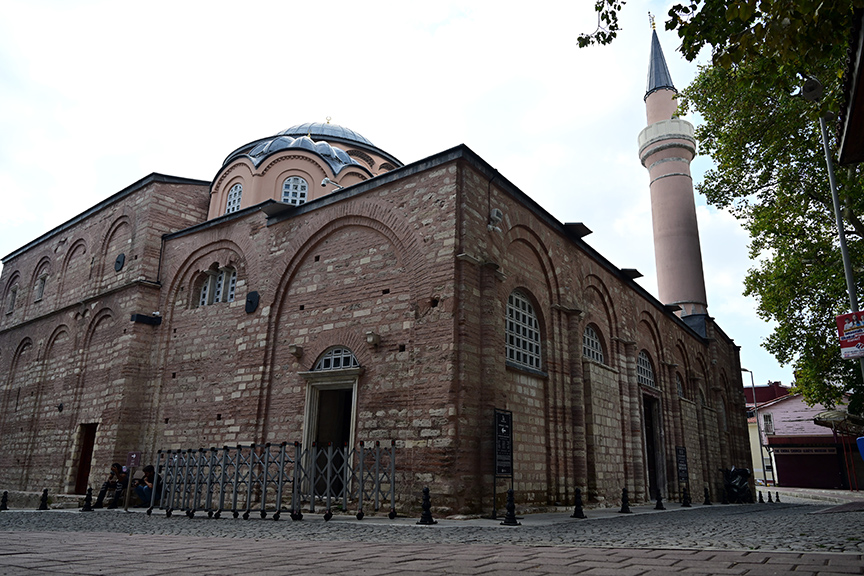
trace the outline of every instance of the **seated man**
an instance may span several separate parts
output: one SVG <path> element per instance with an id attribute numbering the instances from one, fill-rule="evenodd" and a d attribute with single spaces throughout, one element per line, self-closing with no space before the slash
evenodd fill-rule
<path id="1" fill-rule="evenodd" d="M 93 506 L 95 508 L 102 508 L 104 499 L 109 490 L 113 490 L 113 495 L 108 508 L 117 508 L 124 489 L 128 486 L 128 474 L 118 462 L 111 465 L 111 471 L 108 478 L 103 484 L 98 495 L 96 502 Z"/>
<path id="2" fill-rule="evenodd" d="M 151 498 L 154 492 L 156 493 L 154 504 L 158 504 L 160 498 L 161 482 L 161 478 L 155 474 L 155 470 L 152 465 L 148 465 L 143 468 L 144 477 L 136 482 L 135 491 L 143 506 L 149 507 L 151 502 Z"/>

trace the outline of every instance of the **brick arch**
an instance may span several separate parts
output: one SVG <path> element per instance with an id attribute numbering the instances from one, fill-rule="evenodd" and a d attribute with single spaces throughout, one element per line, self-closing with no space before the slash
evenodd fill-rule
<path id="1" fill-rule="evenodd" d="M 644 311 L 640 314 L 639 325 L 639 332 L 645 331 L 654 350 L 649 350 L 654 361 L 657 365 L 654 370 L 659 373 L 661 378 L 665 380 L 666 375 L 664 371 L 659 370 L 659 365 L 666 362 L 666 356 L 662 344 L 659 328 L 654 317 Z M 648 349 L 644 342 L 640 342 L 637 346 L 641 349 Z"/>
<path id="2" fill-rule="evenodd" d="M 31 287 L 35 287 L 37 281 L 40 276 L 44 273 L 50 274 L 51 268 L 51 260 L 49 256 L 43 255 L 38 261 L 36 265 L 33 270 L 30 283 Z"/>
<path id="3" fill-rule="evenodd" d="M 89 278 L 89 273 L 84 277 L 83 273 L 79 272 L 75 277 L 70 278 L 70 265 L 76 260 L 87 257 L 88 249 L 87 244 L 83 238 L 79 238 L 71 244 L 61 264 L 60 280 L 57 295 L 57 303 L 61 305 L 64 298 L 68 301 L 78 301 L 84 286 Z M 70 293 L 73 289 L 78 292 L 74 294 Z M 73 288 L 67 290 L 67 286 L 72 286 Z M 74 274 L 76 271 L 72 269 L 71 273 Z M 80 280 L 80 285 L 75 281 Z"/>
<path id="4" fill-rule="evenodd" d="M 192 251 L 179 265 L 174 273 L 167 287 L 166 312 L 166 319 L 169 324 L 179 297 L 183 296 L 187 304 L 194 298 L 193 288 L 195 278 L 198 274 L 206 270 L 216 261 L 221 266 L 233 265 L 238 273 L 238 277 L 248 278 L 250 273 L 245 249 L 232 240 L 222 239 L 201 246 Z M 227 253 L 234 255 L 233 259 L 220 261 L 220 253 Z M 181 295 L 181 286 L 184 290 Z"/>
<path id="5" fill-rule="evenodd" d="M 355 330 L 347 328 L 339 328 L 326 332 L 326 338 L 317 338 L 310 343 L 304 353 L 303 359 L 301 363 L 303 371 L 311 371 L 319 358 L 326 350 L 335 346 L 342 346 L 350 349 L 357 359 L 361 367 L 366 367 L 373 363 L 373 358 L 364 337 Z"/>
<path id="6" fill-rule="evenodd" d="M 34 348 L 32 339 L 29 337 L 24 337 L 19 343 L 14 352 L 11 358 L 9 370 L 4 386 L 8 391 L 13 384 L 20 368 L 19 364 L 23 355 L 33 350 Z M 33 362 L 37 359 L 35 356 L 29 361 Z M 4 410 L 4 413 L 9 412 Z"/>
<path id="7" fill-rule="evenodd" d="M 351 226 L 367 227 L 380 233 L 393 245 L 400 262 L 410 279 L 409 283 L 412 295 L 421 294 L 420 286 L 424 281 L 421 272 L 424 263 L 420 243 L 413 229 L 384 206 L 371 202 L 361 202 L 356 204 L 343 203 L 332 207 L 334 212 L 328 211 L 328 215 L 316 220 L 310 220 L 293 241 L 299 247 L 290 257 L 278 282 L 271 302 L 271 322 L 281 314 L 285 298 L 292 279 L 299 266 L 317 245 L 339 229 Z"/>
<path id="8" fill-rule="evenodd" d="M 682 341 L 678 339 L 675 344 L 675 357 L 679 364 L 676 370 L 681 374 L 683 391 L 686 399 L 695 400 L 695 391 L 689 377 L 692 373 L 691 366 L 691 362 L 687 350 Z"/>
<path id="9" fill-rule="evenodd" d="M 99 252 L 99 258 L 97 262 L 97 277 L 101 279 L 103 285 L 108 283 L 108 281 L 114 274 L 113 266 L 117 255 L 109 253 L 110 247 L 120 234 L 127 234 L 131 239 L 132 231 L 132 223 L 130 218 L 125 215 L 121 215 L 112 222 L 101 238 Z M 124 251 L 127 257 L 127 261 L 121 274 L 128 270 L 127 266 L 131 263 L 128 261 L 129 254 Z"/>
<path id="10" fill-rule="evenodd" d="M 609 339 L 615 338 L 619 335 L 617 310 L 615 304 L 608 287 L 599 276 L 590 273 L 585 279 L 585 292 L 595 294 L 601 307 L 602 307 L 609 332 Z M 589 314 L 588 318 L 590 321 L 591 317 Z"/>
<path id="11" fill-rule="evenodd" d="M 550 254 L 550 250 L 537 233 L 526 225 L 518 224 L 507 230 L 505 238 L 509 245 L 520 243 L 527 245 L 534 254 L 541 267 L 547 286 L 549 302 L 555 304 L 569 305 L 562 291 L 554 263 Z M 505 269 L 505 273 L 510 272 Z"/>

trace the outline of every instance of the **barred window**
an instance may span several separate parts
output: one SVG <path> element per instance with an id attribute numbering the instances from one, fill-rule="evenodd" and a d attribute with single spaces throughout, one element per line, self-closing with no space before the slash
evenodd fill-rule
<path id="1" fill-rule="evenodd" d="M 211 269 L 204 273 L 204 278 L 199 292 L 198 305 L 203 306 L 223 302 L 234 302 L 237 278 L 237 270 L 228 266 L 217 270 Z"/>
<path id="2" fill-rule="evenodd" d="M 291 205 L 298 206 L 306 202 L 307 198 L 308 184 L 304 178 L 293 176 L 288 178 L 283 182 L 282 193 L 282 201 Z"/>
<path id="3" fill-rule="evenodd" d="M 678 396 L 684 398 L 685 396 L 682 379 L 681 378 L 680 374 L 676 372 L 675 377 L 676 381 L 676 385 Z"/>
<path id="4" fill-rule="evenodd" d="M 539 323 L 532 305 L 528 299 L 518 291 L 514 291 L 509 297 L 508 301 L 506 327 L 506 356 L 507 360 L 516 364 L 537 370 L 541 370 L 541 355 Z"/>
<path id="5" fill-rule="evenodd" d="M 6 314 L 9 314 L 13 312 L 15 308 L 18 286 L 16 285 L 11 288 L 7 297 L 6 310 Z"/>
<path id="6" fill-rule="evenodd" d="M 590 325 L 585 327 L 583 338 L 583 356 L 600 363 L 605 363 L 602 344 L 598 335 L 594 328 Z"/>
<path id="7" fill-rule="evenodd" d="M 653 388 L 657 388 L 655 381 L 654 370 L 650 359 L 647 353 L 643 350 L 639 352 L 637 360 L 637 380 L 640 385 L 648 386 Z"/>
<path id="8" fill-rule="evenodd" d="M 345 347 L 333 347 L 326 351 L 319 359 L 314 366 L 313 370 L 317 371 L 346 369 L 359 367 L 359 363 L 351 350 Z"/>
<path id="9" fill-rule="evenodd" d="M 240 208 L 242 193 L 242 184 L 238 183 L 232 186 L 228 194 L 225 214 L 229 214 L 238 211 Z"/>

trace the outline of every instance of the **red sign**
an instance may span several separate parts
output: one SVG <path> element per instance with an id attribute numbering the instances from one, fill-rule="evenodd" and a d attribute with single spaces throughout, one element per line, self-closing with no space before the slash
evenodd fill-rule
<path id="1" fill-rule="evenodd" d="M 864 312 L 856 312 L 842 315 L 836 317 L 840 342 L 842 359 L 850 359 L 864 357 Z"/>

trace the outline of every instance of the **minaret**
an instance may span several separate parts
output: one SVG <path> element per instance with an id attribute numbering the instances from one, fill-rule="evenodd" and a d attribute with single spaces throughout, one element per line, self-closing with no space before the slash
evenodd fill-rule
<path id="1" fill-rule="evenodd" d="M 647 89 L 645 99 L 648 126 L 638 136 L 640 161 L 649 171 L 655 255 L 659 299 L 666 305 L 681 306 L 680 317 L 707 314 L 707 304 L 690 164 L 696 153 L 696 142 L 692 124 L 675 116 L 677 108 L 677 91 L 674 86 L 655 30 L 653 30 Z"/>

